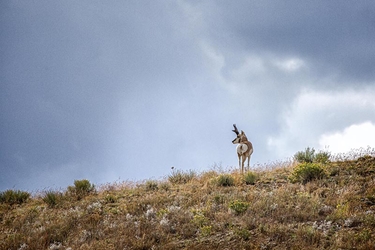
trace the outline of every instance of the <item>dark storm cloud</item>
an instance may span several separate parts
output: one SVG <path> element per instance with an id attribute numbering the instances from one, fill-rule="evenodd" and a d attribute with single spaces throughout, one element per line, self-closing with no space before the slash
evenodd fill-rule
<path id="1" fill-rule="evenodd" d="M 368 83 L 374 80 L 375 76 L 374 62 L 375 58 L 375 47 L 371 45 L 375 39 L 375 3 L 371 1 L 360 1 L 355 3 L 348 1 L 246 1 L 236 2 L 236 4 L 228 4 L 224 1 L 211 3 L 219 9 L 214 17 L 208 20 L 215 29 L 211 33 L 219 45 L 225 50 L 234 51 L 234 57 L 241 57 L 245 51 L 262 55 L 289 56 L 297 56 L 309 62 L 316 74 L 337 74 L 341 80 L 354 80 Z"/>
<path id="2" fill-rule="evenodd" d="M 20 175 L 30 176 L 36 172 L 42 173 L 58 171 L 67 164 L 84 162 L 99 152 L 105 131 L 107 119 L 111 112 L 113 103 L 108 97 L 108 90 L 101 85 L 102 83 L 111 84 L 111 77 L 99 73 L 105 71 L 95 57 L 96 51 L 89 51 L 88 48 L 97 46 L 92 37 L 82 36 L 79 29 L 63 10 L 65 6 L 50 6 L 46 4 L 32 4 L 24 5 L 10 4 L 2 16 L 7 18 L 2 27 L 2 72 L 3 80 L 1 98 L 2 130 L 2 168 L 8 169 L 2 177 L 2 183 L 10 183 Z M 100 99 L 104 101 L 106 105 L 97 104 Z M 19 186 L 24 184 L 13 182 L 13 185 Z"/>
<path id="3" fill-rule="evenodd" d="M 3 2 L 1 16 L 2 20 L 1 37 L 1 72 L 2 77 L 1 94 L 1 169 L 8 169 L 2 173 L 1 185 L 27 186 L 16 181 L 18 176 L 41 175 L 47 172 L 62 172 L 66 166 L 77 166 L 78 176 L 90 175 L 106 165 L 103 159 L 108 152 L 106 146 L 112 125 L 117 121 L 118 103 L 124 101 L 129 110 L 136 110 L 140 115 L 147 111 L 142 107 L 157 107 L 160 99 L 178 89 L 183 92 L 184 88 L 178 80 L 185 75 L 192 59 L 180 60 L 181 56 L 188 56 L 180 45 L 186 44 L 182 35 L 173 39 L 175 31 L 172 20 L 168 20 L 168 6 L 161 4 L 154 5 L 137 2 L 111 5 L 96 3 L 55 2 L 51 3 L 46 1 L 37 3 Z M 71 179 L 69 171 L 61 179 Z M 57 180 L 44 180 L 53 184 Z M 129 116 L 127 120 L 139 119 Z M 157 90 L 166 86 L 167 90 Z M 124 128 L 132 123 L 124 123 Z"/>
<path id="4" fill-rule="evenodd" d="M 282 2 L 266 1 L 151 1 L 102 2 L 68 1 L 1 1 L 0 6 L 0 65 L 1 75 L 0 98 L 0 190 L 7 188 L 41 189 L 51 187 L 65 187 L 77 179 L 86 178 L 96 183 L 110 182 L 119 179 L 143 179 L 167 175 L 171 167 L 198 170 L 223 161 L 223 166 L 235 165 L 237 161 L 233 145 L 232 122 L 245 130 L 255 146 L 253 164 L 269 160 L 272 149 L 267 143 L 267 138 L 283 151 L 293 152 L 294 148 L 288 144 L 290 135 L 300 138 L 300 143 L 321 133 L 338 127 L 344 131 L 350 124 L 340 119 L 340 126 L 332 119 L 317 132 L 306 137 L 300 123 L 309 120 L 301 102 L 301 91 L 305 88 L 316 94 L 309 104 L 324 96 L 328 106 L 333 102 L 325 92 L 336 91 L 339 98 L 342 85 L 349 97 L 359 84 L 374 84 L 374 6 L 372 2 L 313 1 L 309 2 L 291 1 Z M 352 105 L 356 110 L 351 123 L 371 121 L 367 111 L 372 102 L 364 106 L 358 103 L 365 92 L 359 92 Z M 327 115 L 320 109 L 316 109 L 312 118 Z M 337 117 L 344 117 L 344 112 L 337 108 Z M 371 95 L 373 89 L 369 87 L 367 95 Z"/>

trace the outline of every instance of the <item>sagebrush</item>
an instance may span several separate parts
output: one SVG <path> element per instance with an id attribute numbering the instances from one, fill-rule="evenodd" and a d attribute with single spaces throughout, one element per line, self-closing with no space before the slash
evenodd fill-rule
<path id="1" fill-rule="evenodd" d="M 6 203 L 11 205 L 16 204 L 21 204 L 25 202 L 29 199 L 30 195 L 28 192 L 19 190 L 5 190 L 7 191 L 0 192 L 0 202 L 2 203 Z"/>

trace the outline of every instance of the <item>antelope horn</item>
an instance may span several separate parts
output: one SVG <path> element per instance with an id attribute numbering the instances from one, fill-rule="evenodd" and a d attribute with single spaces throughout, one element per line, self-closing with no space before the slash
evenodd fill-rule
<path id="1" fill-rule="evenodd" d="M 238 128 L 237 130 L 236 124 L 233 124 L 234 130 L 231 130 L 238 135 L 239 133 Z"/>

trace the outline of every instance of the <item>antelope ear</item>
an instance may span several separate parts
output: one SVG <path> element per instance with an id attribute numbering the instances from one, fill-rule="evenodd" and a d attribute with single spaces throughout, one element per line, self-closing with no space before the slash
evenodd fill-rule
<path id="1" fill-rule="evenodd" d="M 244 131 L 241 130 L 241 134 L 244 134 Z"/>

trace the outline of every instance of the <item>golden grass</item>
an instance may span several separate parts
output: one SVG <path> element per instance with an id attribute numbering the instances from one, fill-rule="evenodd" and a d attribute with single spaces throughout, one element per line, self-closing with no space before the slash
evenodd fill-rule
<path id="1" fill-rule="evenodd" d="M 159 181 L 150 180 L 140 183 L 110 183 L 97 187 L 96 191 L 78 199 L 68 192 L 62 193 L 53 206 L 48 205 L 43 194 L 35 195 L 25 203 L 15 204 L 0 203 L 0 249 L 375 249 L 375 160 L 373 151 L 365 153 L 371 156 L 360 155 L 340 158 L 326 166 L 327 175 L 321 179 L 311 181 L 305 184 L 290 182 L 288 178 L 295 167 L 293 162 L 276 163 L 255 171 L 256 179 L 254 185 L 247 185 L 242 175 L 236 170 L 221 171 L 213 170 L 197 174 L 186 183 L 167 179 Z M 223 174 L 230 175 L 234 181 L 234 186 L 222 186 L 217 184 L 217 178 Z"/>

